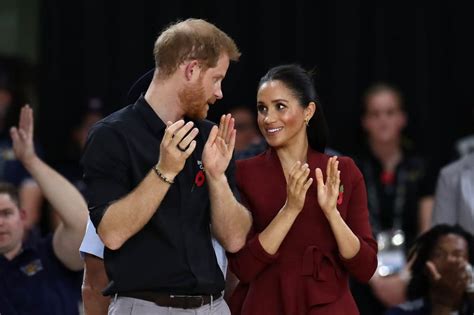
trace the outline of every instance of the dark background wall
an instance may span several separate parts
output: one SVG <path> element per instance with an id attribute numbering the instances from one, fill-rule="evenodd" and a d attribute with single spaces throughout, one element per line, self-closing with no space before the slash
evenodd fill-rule
<path id="1" fill-rule="evenodd" d="M 455 139 L 472 131 L 474 50 L 469 43 L 473 37 L 474 26 L 471 11 L 450 2 L 441 5 L 433 3 L 426 7 L 395 1 L 275 1 L 265 0 L 243 1 L 143 1 L 103 1 L 91 0 L 77 1 L 43 0 L 40 6 L 39 96 L 41 105 L 39 115 L 42 142 L 51 159 L 61 159 L 61 147 L 67 140 L 67 130 L 79 111 L 91 97 L 101 97 L 108 113 L 127 104 L 126 93 L 136 78 L 153 67 L 152 49 L 155 38 L 163 27 L 173 21 L 190 17 L 204 18 L 221 28 L 235 39 L 243 54 L 240 63 L 232 65 L 224 82 L 224 98 L 211 110 L 210 119 L 224 112 L 229 105 L 240 103 L 254 108 L 257 81 L 270 66 L 294 61 L 316 71 L 316 83 L 329 123 L 332 137 L 331 146 L 349 154 L 360 145 L 359 127 L 360 101 L 364 89 L 375 81 L 385 80 L 398 86 L 404 94 L 410 119 L 407 134 L 415 141 L 422 152 L 434 156 L 440 161 L 445 161 Z"/>

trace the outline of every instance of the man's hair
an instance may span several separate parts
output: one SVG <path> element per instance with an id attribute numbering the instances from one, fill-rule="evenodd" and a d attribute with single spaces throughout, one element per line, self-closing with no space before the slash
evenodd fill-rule
<path id="1" fill-rule="evenodd" d="M 201 19 L 188 19 L 184 21 L 179 21 L 169 26 L 160 34 L 155 43 L 154 48 L 154 53 L 155 65 L 158 70 L 158 74 L 161 78 L 165 78 L 174 73 L 179 66 L 185 61 L 194 59 L 198 60 L 205 69 L 215 67 L 220 57 L 224 52 L 233 61 L 237 61 L 241 55 L 234 41 L 226 34 L 214 25 Z"/>
<path id="2" fill-rule="evenodd" d="M 0 194 L 5 194 L 9 195 L 12 201 L 18 206 L 19 206 L 19 196 L 17 188 L 13 185 L 9 183 L 5 182 L 0 182 Z"/>

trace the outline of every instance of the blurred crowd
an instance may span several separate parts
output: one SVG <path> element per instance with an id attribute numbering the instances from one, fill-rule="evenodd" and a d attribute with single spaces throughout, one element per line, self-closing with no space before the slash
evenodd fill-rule
<path id="1" fill-rule="evenodd" d="M 453 144 L 454 159 L 440 170 L 431 165 L 428 158 L 421 155 L 416 146 L 404 133 L 408 120 L 402 91 L 387 82 L 376 82 L 367 88 L 361 100 L 360 124 L 364 132 L 364 142 L 359 144 L 359 152 L 337 152 L 337 143 L 332 143 L 327 153 L 331 155 L 345 155 L 353 157 L 365 178 L 371 227 L 379 249 L 377 271 L 368 284 L 351 281 L 351 289 L 362 314 L 424 314 L 427 308 L 460 306 L 469 311 L 468 295 L 474 293 L 474 285 L 464 278 L 464 271 L 474 262 L 474 135 L 469 135 Z M 48 299 L 52 308 L 58 307 L 64 314 L 83 313 L 81 292 L 83 260 L 78 251 L 85 231 L 88 214 L 86 203 L 87 191 L 82 178 L 82 170 L 79 162 L 89 129 L 104 116 L 100 100 L 94 99 L 84 107 L 75 124 L 71 126 L 69 147 L 65 148 L 67 160 L 55 162 L 51 167 L 43 161 L 47 154 L 35 137 L 33 108 L 35 104 L 24 107 L 27 100 L 6 62 L 0 64 L 0 314 L 16 314 L 13 308 L 24 303 L 25 295 L 30 299 Z M 268 147 L 256 124 L 256 108 L 251 104 L 236 104 L 228 109 L 235 119 L 236 134 L 235 159 L 245 159 L 262 153 Z M 228 271 L 226 295 L 236 286 L 236 278 Z"/>

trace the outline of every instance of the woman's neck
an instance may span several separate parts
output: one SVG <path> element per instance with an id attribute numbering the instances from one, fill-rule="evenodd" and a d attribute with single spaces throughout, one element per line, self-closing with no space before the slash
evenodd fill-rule
<path id="1" fill-rule="evenodd" d="M 286 147 L 274 148 L 277 154 L 281 164 L 286 177 L 293 166 L 298 160 L 303 164 L 307 162 L 308 149 L 309 147 L 306 137 L 303 142 L 299 141 L 295 141 L 292 145 L 284 146 Z"/>
<path id="2" fill-rule="evenodd" d="M 389 171 L 394 171 L 397 166 L 402 158 L 402 151 L 399 139 L 390 142 L 380 143 L 372 141 L 369 142 L 370 147 L 373 154 L 380 162 L 382 165 L 384 170 Z"/>

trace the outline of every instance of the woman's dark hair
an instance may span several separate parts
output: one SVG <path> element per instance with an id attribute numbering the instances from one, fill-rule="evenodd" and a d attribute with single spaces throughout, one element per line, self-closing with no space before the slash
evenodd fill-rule
<path id="1" fill-rule="evenodd" d="M 365 115 L 367 112 L 367 106 L 370 98 L 380 93 L 385 92 L 389 92 L 393 94 L 397 100 L 398 105 L 400 110 L 404 112 L 405 110 L 404 98 L 402 92 L 394 85 L 388 83 L 382 82 L 378 82 L 368 87 L 364 93 L 362 99 L 362 115 Z"/>
<path id="2" fill-rule="evenodd" d="M 454 234 L 465 239 L 468 245 L 468 257 L 470 264 L 474 264 L 474 240 L 473 236 L 458 225 L 451 226 L 451 225 L 442 224 L 435 226 L 425 233 L 418 237 L 411 249 L 409 255 L 409 260 L 414 257 L 416 257 L 411 268 L 412 277 L 408 286 L 407 293 L 407 297 L 411 300 L 421 298 L 427 298 L 429 294 L 429 287 L 430 283 L 426 269 L 426 263 L 430 258 L 435 247 L 440 238 L 448 234 Z"/>
<path id="3" fill-rule="evenodd" d="M 314 84 L 311 74 L 300 66 L 293 64 L 288 65 L 282 65 L 271 68 L 260 80 L 258 87 L 259 89 L 265 83 L 271 81 L 280 81 L 291 90 L 294 95 L 299 101 L 300 105 L 304 108 L 308 107 L 310 102 L 315 102 L 316 106 L 316 110 L 315 113 L 309 122 L 309 125 L 307 130 L 309 146 L 313 149 L 320 152 L 324 152 L 328 141 L 329 133 L 327 124 Z"/>

